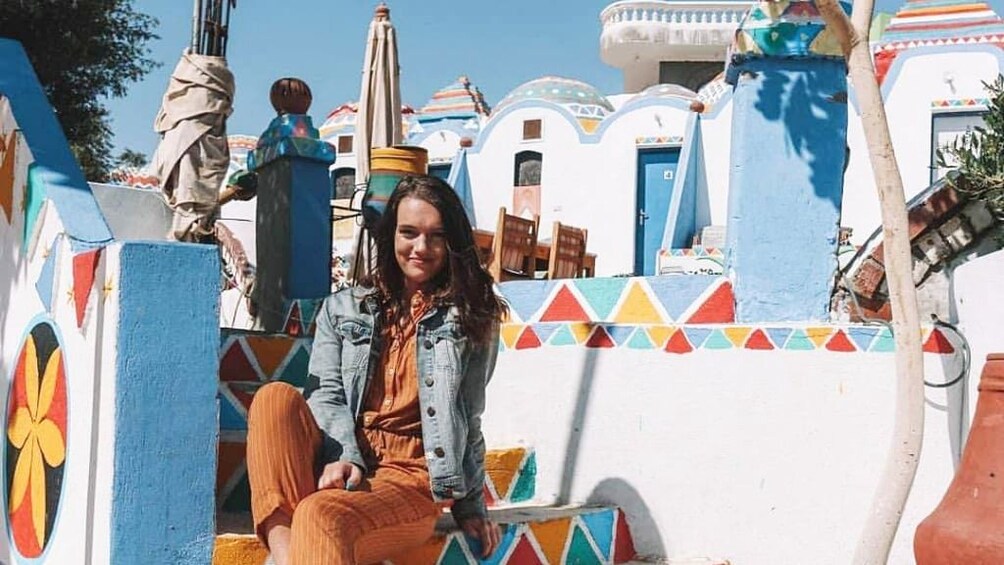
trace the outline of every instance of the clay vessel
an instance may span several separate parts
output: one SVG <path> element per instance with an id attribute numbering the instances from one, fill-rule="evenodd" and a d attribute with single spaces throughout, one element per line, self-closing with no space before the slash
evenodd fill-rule
<path id="1" fill-rule="evenodd" d="M 941 503 L 917 528 L 914 540 L 915 557 L 918 565 L 996 565 L 1004 563 L 1004 354 L 989 354 L 981 376 L 977 405 L 973 421 L 960 466 Z"/>

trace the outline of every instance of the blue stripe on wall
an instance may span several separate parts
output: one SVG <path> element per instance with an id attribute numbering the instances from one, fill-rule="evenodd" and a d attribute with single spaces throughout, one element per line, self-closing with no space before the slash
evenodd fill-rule
<path id="1" fill-rule="evenodd" d="M 114 448 L 111 530 L 111 562 L 149 564 L 210 563 L 214 534 L 214 497 L 217 433 L 217 410 L 219 261 L 216 247 L 177 243 L 135 242 L 122 244 L 119 272 L 120 313 L 116 335 L 117 343 Z"/>
<path id="2" fill-rule="evenodd" d="M 46 196 L 54 202 L 74 250 L 99 247 L 112 240 L 112 235 L 83 175 L 70 150 L 66 139 L 23 48 L 19 42 L 0 38 L 0 93 L 8 97 L 16 119 L 33 156 L 38 179 L 43 182 Z"/>

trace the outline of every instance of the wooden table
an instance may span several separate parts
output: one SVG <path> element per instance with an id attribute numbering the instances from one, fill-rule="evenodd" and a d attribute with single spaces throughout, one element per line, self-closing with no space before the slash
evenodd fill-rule
<path id="1" fill-rule="evenodd" d="M 474 236 L 475 244 L 485 260 L 487 261 L 491 255 L 494 236 L 494 232 L 481 229 L 474 229 Z M 535 257 L 536 262 L 535 267 L 535 271 L 547 271 L 550 254 L 550 243 L 538 241 L 536 246 Z M 591 277 L 595 276 L 595 270 L 596 254 L 586 252 L 583 262 L 583 277 Z"/>

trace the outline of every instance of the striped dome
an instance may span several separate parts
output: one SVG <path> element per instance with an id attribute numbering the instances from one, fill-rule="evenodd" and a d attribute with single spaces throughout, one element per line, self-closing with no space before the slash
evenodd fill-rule
<path id="1" fill-rule="evenodd" d="M 353 133 L 355 129 L 358 106 L 357 102 L 347 102 L 330 111 L 323 124 L 318 128 L 322 140 L 329 141 L 337 135 Z M 414 109 L 407 105 L 402 105 L 402 124 L 404 135 L 406 136 L 411 120 L 415 113 Z"/>
<path id="2" fill-rule="evenodd" d="M 614 111 L 613 105 L 594 87 L 586 83 L 571 79 L 551 76 L 547 76 L 527 82 L 517 87 L 500 101 L 496 108 L 496 112 L 509 105 L 526 100 L 541 100 L 564 106 L 576 116 L 581 117 L 601 118 Z"/>
<path id="3" fill-rule="evenodd" d="M 471 119 L 482 115 L 487 116 L 491 111 L 485 102 L 483 96 L 477 88 L 473 87 L 469 79 L 465 76 L 461 76 L 453 83 L 439 90 L 419 112 L 418 117 L 419 122 L 426 122 L 447 119 Z"/>
<path id="4" fill-rule="evenodd" d="M 986 38 L 990 35 L 998 38 L 988 37 L 991 41 L 1000 42 L 1004 41 L 1004 22 L 989 5 L 981 1 L 949 0 L 909 0 L 897 13 L 885 28 L 880 39 L 881 44 L 936 40 L 956 40 L 964 38 Z"/>
<path id="5" fill-rule="evenodd" d="M 674 84 L 659 84 L 649 87 L 632 97 L 629 102 L 638 101 L 644 99 L 667 98 L 677 99 L 688 102 L 698 98 L 697 94 L 689 89 L 680 85 Z"/>

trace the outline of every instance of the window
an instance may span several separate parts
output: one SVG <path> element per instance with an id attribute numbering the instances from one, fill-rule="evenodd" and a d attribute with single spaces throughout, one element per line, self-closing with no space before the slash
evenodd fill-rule
<path id="1" fill-rule="evenodd" d="M 349 154 L 353 153 L 353 135 L 342 135 L 337 138 L 337 154 Z"/>
<path id="2" fill-rule="evenodd" d="M 976 126 L 984 125 L 983 112 L 951 112 L 949 113 L 935 114 L 932 119 L 930 181 L 932 185 L 951 169 L 937 167 L 937 150 L 945 147 Z"/>
<path id="3" fill-rule="evenodd" d="M 534 186 L 541 185 L 542 154 L 534 151 L 523 151 L 516 154 L 515 158 L 514 175 L 514 186 Z"/>
<path id="4" fill-rule="evenodd" d="M 355 190 L 355 170 L 351 168 L 339 168 L 332 172 L 333 196 L 334 199 L 351 199 Z"/>
<path id="5" fill-rule="evenodd" d="M 530 140 L 538 140 L 542 139 L 542 120 L 538 119 L 526 120 L 523 123 L 523 135 L 522 139 L 525 141 Z"/>

